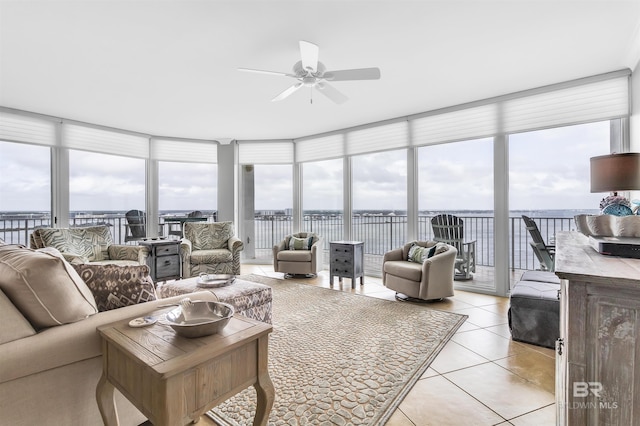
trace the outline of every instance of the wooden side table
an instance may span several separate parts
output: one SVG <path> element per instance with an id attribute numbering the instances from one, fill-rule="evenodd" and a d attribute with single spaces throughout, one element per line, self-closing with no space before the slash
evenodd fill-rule
<path id="1" fill-rule="evenodd" d="M 137 244 L 148 247 L 149 253 L 147 260 L 147 264 L 150 270 L 150 275 L 154 282 L 163 281 L 170 279 L 181 279 L 180 240 L 158 239 L 139 241 Z"/>
<path id="2" fill-rule="evenodd" d="M 340 284 L 343 277 L 351 278 L 352 284 L 352 288 L 355 288 L 355 284 L 356 278 L 360 277 L 360 285 L 364 285 L 364 243 L 357 241 L 335 241 L 330 243 L 330 285 L 333 285 L 333 277 L 338 275 Z"/>
<path id="3" fill-rule="evenodd" d="M 220 334 L 191 339 L 179 336 L 167 325 L 159 321 L 153 325 L 142 328 L 131 328 L 126 319 L 97 328 L 102 338 L 103 362 L 103 373 L 96 390 L 97 401 L 105 426 L 118 425 L 117 413 L 114 400 L 115 387 L 151 421 L 154 426 L 182 426 L 191 422 L 197 422 L 201 416 L 213 407 L 251 385 L 255 387 L 257 394 L 257 407 L 253 425 L 266 425 L 275 396 L 275 391 L 268 373 L 268 335 L 272 330 L 271 325 L 239 316 L 234 316 Z M 159 317 L 171 307 L 151 314 Z"/>

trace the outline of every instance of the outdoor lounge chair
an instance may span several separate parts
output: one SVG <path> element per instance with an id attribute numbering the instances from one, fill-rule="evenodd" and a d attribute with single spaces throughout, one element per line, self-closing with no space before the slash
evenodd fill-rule
<path id="1" fill-rule="evenodd" d="M 130 210 L 124 214 L 127 222 L 126 226 L 125 235 L 125 242 L 132 241 L 138 241 L 146 238 L 146 218 L 144 212 L 139 210 Z"/>
<path id="2" fill-rule="evenodd" d="M 542 270 L 553 272 L 555 269 L 554 262 L 555 264 L 555 247 L 551 245 L 546 244 L 541 234 L 537 225 L 534 220 L 522 214 L 522 218 L 527 229 L 533 241 L 529 242 L 540 264 Z"/>
<path id="3" fill-rule="evenodd" d="M 441 214 L 432 218 L 431 222 L 435 241 L 442 242 L 454 246 L 457 251 L 457 255 L 455 263 L 455 280 L 469 280 L 473 278 L 472 272 L 475 272 L 476 268 L 475 251 L 476 253 L 476 240 L 464 242 L 464 225 L 463 220 L 454 215 L 446 214 Z"/>

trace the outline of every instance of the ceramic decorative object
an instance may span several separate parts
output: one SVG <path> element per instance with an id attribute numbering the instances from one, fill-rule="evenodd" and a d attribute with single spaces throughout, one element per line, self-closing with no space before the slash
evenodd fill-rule
<path id="1" fill-rule="evenodd" d="M 574 218 L 578 231 L 587 236 L 630 237 L 640 237 L 640 216 L 636 215 L 618 216 L 606 214 L 604 215 L 576 215 Z"/>
<path id="2" fill-rule="evenodd" d="M 192 338 L 205 336 L 217 333 L 225 327 L 234 314 L 234 308 L 229 304 L 219 302 L 197 301 L 192 301 L 185 303 L 180 302 L 182 306 L 171 311 L 166 315 L 166 319 L 169 325 L 181 336 Z"/>

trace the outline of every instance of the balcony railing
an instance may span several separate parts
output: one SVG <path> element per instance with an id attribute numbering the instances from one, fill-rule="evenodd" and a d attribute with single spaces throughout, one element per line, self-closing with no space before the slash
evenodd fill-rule
<path id="1" fill-rule="evenodd" d="M 407 241 L 407 217 L 398 215 L 354 215 L 352 219 L 353 240 L 365 241 L 364 249 L 366 255 L 382 256 L 385 252 L 403 246 Z M 476 265 L 494 267 L 494 259 L 493 216 L 468 216 L 458 215 L 464 222 L 465 241 L 476 241 Z M 540 266 L 530 245 L 531 238 L 520 216 L 509 217 L 510 233 L 510 265 L 512 269 L 538 269 Z M 255 218 L 255 247 L 257 252 L 263 252 L 265 256 L 271 256 L 271 247 L 282 240 L 283 236 L 292 232 L 292 217 L 285 215 L 278 216 L 259 216 Z M 339 215 L 308 215 L 304 217 L 303 231 L 315 232 L 323 237 L 325 250 L 329 249 L 328 242 L 343 239 L 343 218 Z M 552 243 L 556 232 L 576 229 L 573 218 L 561 217 L 539 217 L 534 219 L 547 243 Z M 418 217 L 418 240 L 433 240 L 431 224 L 432 216 L 422 215 Z"/>
<path id="2" fill-rule="evenodd" d="M 407 242 L 407 217 L 399 215 L 354 215 L 352 219 L 352 239 L 365 242 L 365 254 L 373 256 L 382 256 L 385 252 L 401 246 Z M 466 241 L 476 241 L 476 263 L 481 266 L 494 267 L 493 216 L 469 216 L 457 215 L 464 220 Z M 255 217 L 254 228 L 256 256 L 270 257 L 272 246 L 281 240 L 283 236 L 292 232 L 292 217 L 288 215 L 266 215 Z M 510 265 L 512 269 L 538 269 L 539 265 L 530 245 L 531 239 L 521 217 L 511 217 L 509 221 L 510 229 Z M 51 221 L 49 217 L 14 216 L 0 215 L 0 237 L 7 243 L 29 245 L 29 237 L 34 228 L 51 226 Z M 330 241 L 343 239 L 343 217 L 339 215 L 306 215 L 302 227 L 305 231 L 315 232 L 323 237 L 326 251 Z M 86 215 L 70 218 L 70 226 L 84 226 L 104 224 L 111 227 L 114 243 L 123 244 L 125 238 L 126 220 L 123 214 L 105 215 Z M 548 243 L 552 243 L 556 232 L 575 229 L 573 218 L 559 217 L 539 217 L 534 218 L 544 238 Z M 421 215 L 418 219 L 418 240 L 432 240 L 431 216 Z M 159 224 L 164 235 L 168 235 L 167 225 L 160 216 Z M 209 216 L 209 221 L 215 221 L 215 212 Z"/>

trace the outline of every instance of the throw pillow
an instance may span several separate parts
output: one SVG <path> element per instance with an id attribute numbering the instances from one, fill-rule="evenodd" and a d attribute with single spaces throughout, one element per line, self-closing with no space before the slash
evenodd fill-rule
<path id="1" fill-rule="evenodd" d="M 70 264 L 57 255 L 49 252 L 41 252 L 15 245 L 1 245 L 0 250 L 0 288 L 36 330 L 58 325 L 75 322 L 97 313 L 95 301 L 89 289 Z"/>
<path id="2" fill-rule="evenodd" d="M 428 256 L 429 248 L 420 246 L 420 245 L 415 244 L 409 249 L 408 256 L 408 261 L 416 263 L 423 263 Z"/>
<path id="3" fill-rule="evenodd" d="M 448 246 L 444 243 L 439 242 L 431 248 L 428 255 L 428 258 L 432 257 L 438 254 L 444 253 L 448 250 Z"/>
<path id="4" fill-rule="evenodd" d="M 292 235 L 289 240 L 289 244 L 288 250 L 310 250 L 313 242 L 313 237 L 301 238 L 296 237 Z"/>
<path id="5" fill-rule="evenodd" d="M 110 264 L 82 264 L 73 266 L 92 292 L 100 312 L 155 300 L 157 299 L 154 283 L 149 275 L 149 269 L 147 265 L 125 266 Z"/>

